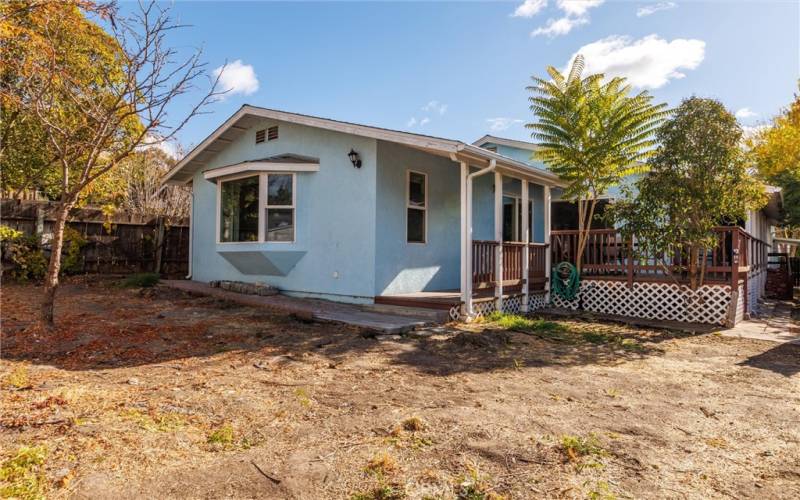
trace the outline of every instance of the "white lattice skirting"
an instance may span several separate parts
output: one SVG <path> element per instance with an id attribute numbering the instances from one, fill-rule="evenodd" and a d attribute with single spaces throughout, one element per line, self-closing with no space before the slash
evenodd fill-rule
<path id="1" fill-rule="evenodd" d="M 584 310 L 604 314 L 648 319 L 716 324 L 725 324 L 731 300 L 730 286 L 720 285 L 705 285 L 693 292 L 689 287 L 666 283 L 634 283 L 632 289 L 623 281 L 586 280 L 581 283 L 578 299 L 567 301 L 553 294 L 552 301 L 554 306 L 573 310 L 578 309 L 580 299 Z"/>
<path id="2" fill-rule="evenodd" d="M 765 270 L 761 271 L 748 277 L 748 313 L 758 313 L 758 301 L 763 295 L 766 283 L 766 278 L 767 274 Z"/>
<path id="3" fill-rule="evenodd" d="M 503 312 L 507 314 L 522 314 L 523 294 L 507 296 L 503 298 L 502 307 Z M 496 311 L 497 300 L 473 302 L 473 319 L 481 318 L 487 316 Z M 547 305 L 544 292 L 530 293 L 528 301 L 528 312 L 534 311 Z M 461 320 L 464 316 L 461 312 L 461 306 L 454 306 L 450 311 L 450 318 L 455 321 Z"/>

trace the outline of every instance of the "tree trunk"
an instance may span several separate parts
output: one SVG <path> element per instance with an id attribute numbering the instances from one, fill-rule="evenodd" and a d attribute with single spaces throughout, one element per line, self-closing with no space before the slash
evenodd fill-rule
<path id="1" fill-rule="evenodd" d="M 54 325 L 54 307 L 56 290 L 59 284 L 59 275 L 61 263 L 61 254 L 63 246 L 64 235 L 64 231 L 69 211 L 75 202 L 72 201 L 62 200 L 56 211 L 56 218 L 53 230 L 53 236 L 51 242 L 51 252 L 49 264 L 44 283 L 43 298 L 41 313 L 41 319 L 49 326 Z"/>
<path id="2" fill-rule="evenodd" d="M 689 273 L 690 287 L 693 291 L 697 289 L 697 267 L 698 255 L 699 251 L 695 246 L 691 246 L 689 252 L 689 267 L 688 271 Z"/>
<path id="3" fill-rule="evenodd" d="M 589 236 L 592 225 L 592 221 L 596 207 L 597 201 L 596 197 L 585 201 L 578 200 L 579 216 L 579 228 L 576 261 L 576 268 L 579 274 L 582 269 L 582 258 Z"/>

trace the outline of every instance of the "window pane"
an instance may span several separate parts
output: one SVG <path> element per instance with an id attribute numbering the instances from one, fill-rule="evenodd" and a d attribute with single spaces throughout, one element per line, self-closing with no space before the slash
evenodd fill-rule
<path id="1" fill-rule="evenodd" d="M 503 219 L 502 223 L 503 233 L 503 241 L 515 241 L 514 226 L 514 208 L 515 204 L 513 198 L 503 196 Z"/>
<path id="2" fill-rule="evenodd" d="M 268 199 L 267 204 L 271 206 L 292 206 L 292 174 L 270 174 L 268 177 Z"/>
<path id="3" fill-rule="evenodd" d="M 294 209 L 276 209 L 272 208 L 267 210 L 267 216 L 266 241 L 290 242 L 294 241 Z"/>
<path id="4" fill-rule="evenodd" d="M 424 175 L 411 172 L 409 175 L 409 204 L 412 206 L 417 206 L 424 207 L 426 202 L 425 197 L 425 177 Z"/>
<path id="5" fill-rule="evenodd" d="M 408 208 L 407 211 L 407 242 L 424 243 L 425 241 L 425 211 L 420 209 Z"/>
<path id="6" fill-rule="evenodd" d="M 259 178 L 255 176 L 221 183 L 221 196 L 220 241 L 228 242 L 258 241 L 258 226 L 259 202 L 258 198 L 259 188 Z"/>

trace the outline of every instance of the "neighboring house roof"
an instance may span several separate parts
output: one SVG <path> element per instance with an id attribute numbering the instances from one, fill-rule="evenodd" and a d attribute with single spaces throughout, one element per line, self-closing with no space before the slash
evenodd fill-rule
<path id="1" fill-rule="evenodd" d="M 536 145 L 531 142 L 506 138 L 499 137 L 487 134 L 472 143 L 473 145 L 482 147 L 484 145 L 489 143 L 507 146 L 532 151 L 536 150 Z"/>
<path id="2" fill-rule="evenodd" d="M 194 174 L 199 170 L 216 154 L 263 118 L 292 123 L 396 143 L 452 158 L 456 161 L 485 162 L 495 161 L 498 167 L 504 170 L 523 175 L 550 185 L 563 186 L 563 182 L 553 173 L 461 141 L 399 131 L 265 108 L 248 105 L 244 105 L 176 164 L 164 177 L 163 182 L 181 184 L 190 182 Z"/>

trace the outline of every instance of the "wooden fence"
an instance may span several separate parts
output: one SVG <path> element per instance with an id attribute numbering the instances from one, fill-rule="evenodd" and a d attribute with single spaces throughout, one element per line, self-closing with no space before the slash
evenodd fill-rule
<path id="1" fill-rule="evenodd" d="M 91 207 L 71 210 L 68 226 L 79 232 L 88 242 L 82 247 L 78 273 L 112 273 L 157 272 L 170 276 L 182 276 L 188 274 L 189 228 L 187 219 L 171 221 L 163 217 L 144 217 L 123 213 L 117 213 L 109 217 L 100 210 Z M 26 200 L 1 200 L 0 205 L 0 223 L 29 235 L 39 235 L 47 251 L 54 223 L 54 203 Z"/>

